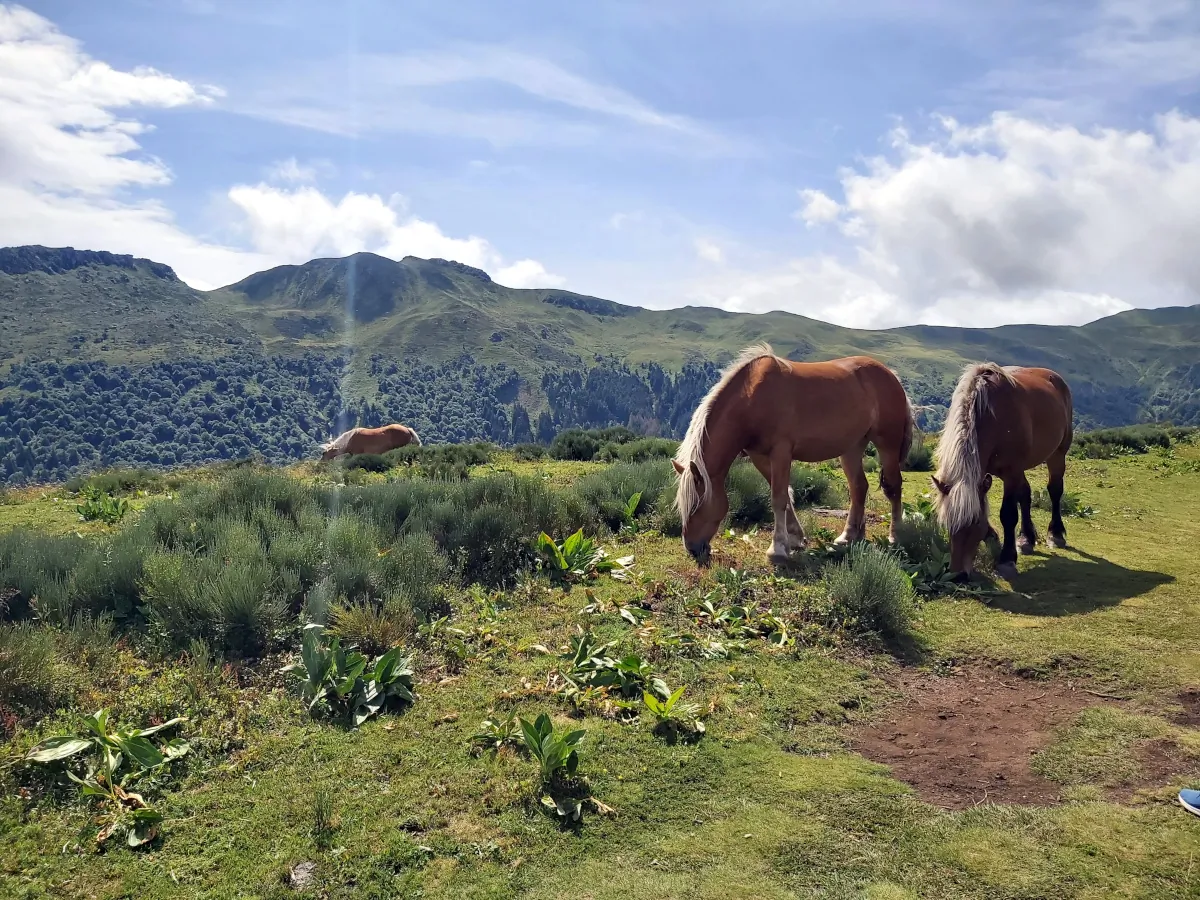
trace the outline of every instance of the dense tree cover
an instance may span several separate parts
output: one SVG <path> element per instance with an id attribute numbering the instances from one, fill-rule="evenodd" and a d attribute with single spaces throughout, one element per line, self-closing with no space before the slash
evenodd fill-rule
<path id="1" fill-rule="evenodd" d="M 564 430 L 626 426 L 641 435 L 681 438 L 696 405 L 719 376 L 719 368 L 710 362 L 692 363 L 673 373 L 653 364 L 635 367 L 614 359 L 601 359 L 589 370 L 553 370 L 531 385 L 510 365 L 482 365 L 468 355 L 436 365 L 373 356 L 364 372 L 349 373 L 344 357 L 315 353 L 298 357 L 268 356 L 254 350 L 212 358 L 185 358 L 134 367 L 94 362 L 59 363 L 47 361 L 18 364 L 0 379 L 0 476 L 7 483 L 60 481 L 79 471 L 111 466 L 178 466 L 237 458 L 256 453 L 277 464 L 315 455 L 319 444 L 348 427 L 400 421 L 414 427 L 428 443 L 549 443 Z M 906 384 L 923 427 L 937 427 L 944 413 L 945 388 L 917 380 Z"/>
<path id="2" fill-rule="evenodd" d="M 427 443 L 548 441 L 565 428 L 628 425 L 643 433 L 681 436 L 695 405 L 719 375 L 715 365 L 692 365 L 673 375 L 654 365 L 637 369 L 609 360 L 590 370 L 553 372 L 540 384 L 549 406 L 538 413 L 536 434 L 527 408 L 520 402 L 521 378 L 509 365 L 479 365 L 469 356 L 438 365 L 373 358 L 367 369 L 375 390 L 370 400 L 347 399 L 343 394 L 345 359 L 317 354 L 293 358 L 244 353 L 209 359 L 183 359 L 138 367 L 114 366 L 99 362 L 68 363 L 41 362 L 16 365 L 0 383 L 0 472 L 9 483 L 56 481 L 81 470 L 116 465 L 184 466 L 256 453 L 275 463 L 315 455 L 318 444 L 344 428 L 398 421 L 413 426 Z"/>

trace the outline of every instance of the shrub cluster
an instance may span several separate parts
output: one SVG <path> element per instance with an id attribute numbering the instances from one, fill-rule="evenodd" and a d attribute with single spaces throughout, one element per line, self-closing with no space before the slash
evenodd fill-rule
<path id="1" fill-rule="evenodd" d="M 1124 455 L 1145 453 L 1156 447 L 1166 449 L 1174 442 L 1190 439 L 1199 432 L 1199 428 L 1152 424 L 1139 425 L 1098 430 L 1075 435 L 1071 451 L 1073 455 L 1084 458 L 1103 459 Z"/>
<path id="2" fill-rule="evenodd" d="M 535 540 L 541 532 L 563 536 L 579 529 L 620 528 L 630 495 L 642 493 L 637 515 L 651 515 L 673 472 L 667 462 L 617 464 L 561 491 L 550 488 L 541 479 L 494 476 L 462 481 L 415 478 L 359 486 L 307 485 L 279 472 L 249 467 L 232 469 L 209 485 L 191 484 L 171 499 L 155 500 L 133 523 L 112 534 L 93 538 L 47 535 L 20 528 L 0 535 L 0 619 L 19 620 L 34 616 L 64 624 L 80 616 L 111 616 L 127 627 L 144 628 L 166 648 L 180 651 L 198 640 L 227 655 L 255 656 L 292 633 L 301 618 L 331 624 L 337 632 L 382 648 L 394 628 L 447 613 L 446 587 L 457 584 L 510 585 L 521 571 L 535 566 Z"/>

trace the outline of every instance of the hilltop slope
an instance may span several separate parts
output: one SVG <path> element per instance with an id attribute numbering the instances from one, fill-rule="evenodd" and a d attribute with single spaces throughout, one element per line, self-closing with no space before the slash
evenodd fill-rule
<path id="1" fill-rule="evenodd" d="M 656 312 L 560 290 L 518 290 L 496 284 L 485 272 L 457 263 L 408 257 L 398 262 L 370 253 L 273 268 L 209 293 L 192 290 L 161 263 L 104 253 L 27 247 L 0 250 L 0 368 L 22 359 L 98 359 L 113 364 L 135 364 L 155 359 L 224 354 L 233 346 L 289 355 L 313 350 L 350 355 L 353 369 L 361 370 L 372 355 L 429 365 L 469 355 L 481 363 L 510 365 L 534 386 L 547 370 L 586 368 L 606 358 L 676 370 L 688 362 L 725 361 L 749 343 L 768 339 L 779 353 L 800 361 L 864 353 L 880 358 L 901 373 L 918 403 L 942 403 L 963 365 L 980 360 L 1055 367 L 1071 381 L 1079 406 L 1095 424 L 1120 424 L 1147 418 L 1200 422 L 1200 306 L 1127 312 L 1080 327 L 1022 326 L 976 329 L 917 326 L 881 331 L 854 330 L 783 312 L 754 315 L 691 307 Z M 370 388 L 357 391 L 353 377 L 343 388 L 370 397 Z"/>

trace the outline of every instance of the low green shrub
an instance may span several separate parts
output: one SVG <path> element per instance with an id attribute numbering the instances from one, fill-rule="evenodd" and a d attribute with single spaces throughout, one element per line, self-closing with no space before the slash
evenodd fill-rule
<path id="1" fill-rule="evenodd" d="M 835 507 L 841 504 L 842 498 L 840 490 L 841 483 L 824 470 L 803 464 L 794 464 L 791 469 L 790 482 L 793 492 L 794 506 L 799 507 Z"/>
<path id="2" fill-rule="evenodd" d="M 617 426 L 603 429 L 586 429 L 576 428 L 568 429 L 555 436 L 549 448 L 549 455 L 553 458 L 563 460 L 589 461 L 597 458 L 602 448 L 632 443 L 638 439 L 638 434 L 623 426 Z M 616 451 L 610 450 L 610 455 Z"/>
<path id="3" fill-rule="evenodd" d="M 926 441 L 923 435 L 916 434 L 903 465 L 903 470 L 913 472 L 931 472 L 934 468 L 934 447 L 931 443 Z"/>
<path id="4" fill-rule="evenodd" d="M 668 460 L 674 457 L 680 443 L 671 439 L 647 437 L 623 443 L 614 442 L 602 446 L 598 454 L 600 460 L 606 462 L 614 461 L 631 463 L 662 459 Z"/>
<path id="5" fill-rule="evenodd" d="M 658 500 L 665 488 L 674 483 L 675 473 L 669 462 L 661 461 L 613 464 L 602 470 L 583 476 L 572 487 L 572 492 L 582 500 L 589 523 L 600 522 L 613 531 L 619 530 L 626 522 L 625 513 L 629 498 L 635 494 L 642 495 L 635 515 L 643 516 L 653 514 L 656 510 Z"/>
<path id="6" fill-rule="evenodd" d="M 1144 424 L 1098 430 L 1075 434 L 1070 454 L 1081 458 L 1105 459 L 1123 455 L 1147 453 L 1154 448 L 1169 449 L 1172 443 L 1192 439 L 1200 430 L 1194 427 L 1183 427 L 1166 424 Z"/>
<path id="7" fill-rule="evenodd" d="M 911 632 L 914 609 L 913 591 L 909 577 L 893 554 L 866 542 L 852 546 L 844 559 L 826 569 L 823 579 L 823 589 L 830 602 L 835 623 L 852 630 L 873 632 L 886 639 L 893 640 L 904 637 Z"/>
<path id="8" fill-rule="evenodd" d="M 126 496 L 135 494 L 140 491 L 156 492 L 178 482 L 160 472 L 142 468 L 118 468 L 93 473 L 76 475 L 67 481 L 64 486 L 67 491 L 78 494 L 86 490 L 101 494 L 116 496 Z"/>

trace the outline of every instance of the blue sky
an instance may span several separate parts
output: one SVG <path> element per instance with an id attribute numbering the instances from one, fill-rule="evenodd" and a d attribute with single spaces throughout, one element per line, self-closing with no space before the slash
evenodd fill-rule
<path id="1" fill-rule="evenodd" d="M 1129 307 L 1200 302 L 1200 211 L 1181 199 L 1200 184 L 1200 5 L 1183 0 L 976 4 L 937 0 L 787 3 L 773 0 L 617 2 L 227 2 L 223 0 L 67 0 L 0 7 L 0 122 L 0 145 L 0 242 L 92 246 L 161 259 L 197 286 L 213 287 L 269 265 L 358 250 L 459 258 L 514 286 L 557 286 L 647 306 L 705 304 L 750 311 L 782 309 L 865 328 L 920 322 L 989 325 L 1013 321 L 1080 322 Z"/>

